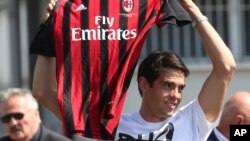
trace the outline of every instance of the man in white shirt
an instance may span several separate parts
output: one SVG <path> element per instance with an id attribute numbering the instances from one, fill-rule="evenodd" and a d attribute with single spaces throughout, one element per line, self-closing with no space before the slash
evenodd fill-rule
<path id="1" fill-rule="evenodd" d="M 226 103 L 224 107 L 222 115 L 218 127 L 214 128 L 209 137 L 207 141 L 229 141 L 230 137 L 230 125 L 250 125 L 250 93 L 245 91 L 238 91 L 240 92 L 236 92 Z"/>
<path id="2" fill-rule="evenodd" d="M 192 0 L 180 0 L 179 2 L 188 13 L 193 20 L 193 25 L 202 40 L 203 46 L 212 63 L 213 68 L 210 74 L 206 80 L 197 97 L 188 104 L 176 111 L 177 108 L 182 98 L 182 91 L 185 86 L 185 80 L 189 73 L 189 71 L 179 56 L 173 52 L 169 51 L 157 51 L 148 56 L 139 66 L 138 75 L 138 85 L 142 98 L 142 102 L 140 111 L 132 114 L 123 114 L 120 120 L 115 136 L 115 140 L 144 140 L 189 141 L 205 141 L 211 131 L 214 127 L 224 101 L 224 98 L 228 88 L 236 66 L 233 56 L 229 49 L 216 31 L 208 21 L 207 17 L 203 15 L 199 9 Z"/>
<path id="3" fill-rule="evenodd" d="M 118 126 L 115 140 L 140 140 L 191 141 L 205 141 L 214 126 L 222 107 L 227 90 L 235 69 L 235 61 L 232 54 L 229 49 L 216 31 L 211 25 L 192 0 L 181 0 L 180 3 L 189 14 L 193 20 L 193 24 L 194 28 L 198 33 L 202 41 L 203 46 L 209 57 L 212 63 L 213 69 L 203 85 L 197 97 L 191 102 L 177 111 L 176 110 L 182 98 L 182 91 L 185 86 L 185 80 L 189 73 L 188 69 L 178 55 L 170 51 L 156 51 L 143 60 L 138 69 L 138 86 L 142 99 L 140 111 L 132 114 L 123 114 L 121 118 Z"/>

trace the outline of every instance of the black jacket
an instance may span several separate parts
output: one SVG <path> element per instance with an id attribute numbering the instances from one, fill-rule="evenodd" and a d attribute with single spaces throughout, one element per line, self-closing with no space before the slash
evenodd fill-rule
<path id="1" fill-rule="evenodd" d="M 214 132 L 214 129 L 210 134 L 207 140 L 208 141 L 219 141 Z M 1 141 L 1 140 L 0 139 L 0 141 Z"/>
<path id="2" fill-rule="evenodd" d="M 64 136 L 52 131 L 47 128 L 43 126 L 42 127 L 41 126 L 42 130 L 40 137 L 35 141 L 73 141 Z M 13 141 L 8 135 L 6 136 L 0 137 L 0 141 Z"/>

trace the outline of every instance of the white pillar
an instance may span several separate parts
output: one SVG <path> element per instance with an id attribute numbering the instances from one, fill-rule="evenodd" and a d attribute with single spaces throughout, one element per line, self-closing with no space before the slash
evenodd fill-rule
<path id="1" fill-rule="evenodd" d="M 240 7 L 240 1 L 242 0 L 228 0 L 229 5 L 228 6 L 229 10 L 228 8 L 229 16 L 228 20 L 229 34 L 229 45 L 233 53 L 236 60 L 238 60 L 242 54 L 242 50 L 243 46 L 242 41 L 243 37 L 241 31 L 242 33 L 242 20 L 240 12 L 241 8 Z"/>

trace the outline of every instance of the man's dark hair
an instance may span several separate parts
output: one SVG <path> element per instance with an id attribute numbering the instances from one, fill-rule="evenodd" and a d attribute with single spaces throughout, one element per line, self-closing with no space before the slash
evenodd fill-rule
<path id="1" fill-rule="evenodd" d="M 182 71 L 186 78 L 189 74 L 189 70 L 186 66 L 182 60 L 175 52 L 168 50 L 164 51 L 158 50 L 154 52 L 153 52 L 142 61 L 139 66 L 138 71 L 137 82 L 141 76 L 145 77 L 148 82 L 149 82 L 150 86 L 152 86 L 154 81 L 159 77 L 160 73 L 164 70 L 170 69 Z M 142 93 L 139 87 L 140 95 L 142 94 Z"/>

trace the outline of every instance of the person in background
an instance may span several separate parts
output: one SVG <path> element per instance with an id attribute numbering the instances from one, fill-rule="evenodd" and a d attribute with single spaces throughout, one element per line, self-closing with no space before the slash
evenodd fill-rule
<path id="1" fill-rule="evenodd" d="M 8 135 L 4 136 L 0 138 L 0 141 L 71 141 L 68 138 L 60 134 L 50 130 L 43 126 L 41 120 L 39 112 L 38 102 L 34 98 L 32 95 L 31 91 L 29 89 L 19 88 L 10 88 L 0 93 L 0 107 L 1 121 L 3 124 L 8 134 Z"/>
<path id="2" fill-rule="evenodd" d="M 216 128 L 214 128 L 209 137 L 207 141 L 229 141 L 230 133 L 230 125 L 250 125 L 250 93 L 246 91 L 239 91 L 235 93 L 234 93 L 229 100 L 225 103 L 221 117 L 219 124 Z"/>

